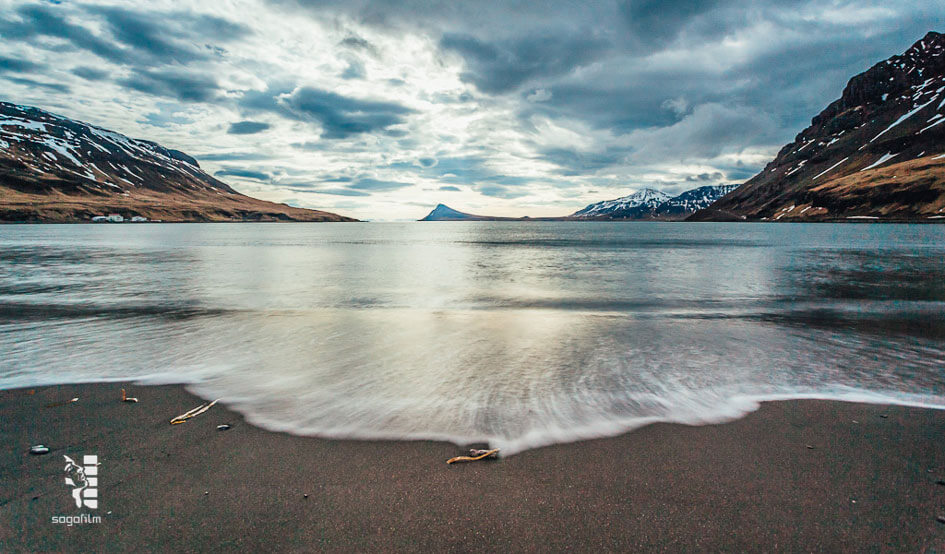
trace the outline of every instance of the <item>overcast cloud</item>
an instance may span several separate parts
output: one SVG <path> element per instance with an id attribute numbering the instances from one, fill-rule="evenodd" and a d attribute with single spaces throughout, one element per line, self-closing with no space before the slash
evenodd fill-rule
<path id="1" fill-rule="evenodd" d="M 283 0 L 216 2 L 0 2 L 0 100 L 36 106 L 193 154 L 207 170 L 248 195 L 370 219 L 416 219 L 440 201 L 462 210 L 500 215 L 558 215 L 647 186 L 674 193 L 705 184 L 739 183 L 755 173 L 841 91 L 851 76 L 908 47 L 929 30 L 941 31 L 945 0 L 921 2 L 712 0 L 703 2 L 642 0 L 607 1 L 479 2 Z"/>

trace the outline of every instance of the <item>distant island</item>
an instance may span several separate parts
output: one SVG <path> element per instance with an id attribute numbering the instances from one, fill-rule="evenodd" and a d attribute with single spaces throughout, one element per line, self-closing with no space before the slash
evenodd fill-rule
<path id="1" fill-rule="evenodd" d="M 56 115 L 37 108 L 0 102 L 0 222 L 79 222 L 162 221 L 166 222 L 319 221 L 357 221 L 351 218 L 323 211 L 306 209 L 260 200 L 241 194 L 203 171 L 194 157 L 149 141 L 132 139 L 112 131 Z"/>
<path id="2" fill-rule="evenodd" d="M 515 221 L 529 218 L 515 218 L 503 217 L 485 216 L 466 213 L 455 210 L 443 204 L 438 204 L 430 213 L 418 221 Z"/>

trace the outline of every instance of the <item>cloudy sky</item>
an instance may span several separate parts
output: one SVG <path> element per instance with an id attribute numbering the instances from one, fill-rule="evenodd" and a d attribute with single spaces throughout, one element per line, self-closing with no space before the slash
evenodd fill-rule
<path id="1" fill-rule="evenodd" d="M 416 219 L 440 201 L 460 210 L 498 215 L 563 215 L 598 200 L 621 196 L 645 186 L 674 193 L 705 184 L 738 183 L 753 175 L 841 91 L 851 76 L 908 47 L 929 30 L 942 30 L 945 0 L 905 2 L 770 0 L 659 1 L 655 0 L 568 1 L 296 0 L 96 2 L 0 2 L 0 99 L 35 106 L 185 151 L 197 157 L 204 168 L 248 195 L 370 219 Z"/>

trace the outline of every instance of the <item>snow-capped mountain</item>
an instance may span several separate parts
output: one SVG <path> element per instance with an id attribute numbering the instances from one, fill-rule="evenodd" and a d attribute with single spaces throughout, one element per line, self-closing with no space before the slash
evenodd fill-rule
<path id="1" fill-rule="evenodd" d="M 204 172 L 193 157 L 150 141 L 132 139 L 112 131 L 52 114 L 41 109 L 0 102 L 0 221 L 88 221 L 97 216 L 113 213 L 129 219 L 135 216 L 166 221 L 243 220 L 297 220 L 312 221 L 349 219 L 330 213 L 291 207 L 249 198 Z"/>
<path id="2" fill-rule="evenodd" d="M 893 56 L 851 79 L 840 97 L 812 119 L 812 124 L 781 150 L 762 172 L 708 208 L 693 215 L 693 220 L 744 219 L 781 221 L 794 220 L 912 220 L 933 221 L 945 219 L 945 57 L 945 34 L 930 32 L 901 55 Z"/>
<path id="3" fill-rule="evenodd" d="M 707 207 L 726 194 L 736 189 L 738 185 L 719 185 L 717 186 L 704 186 L 689 190 L 673 197 L 658 190 L 646 188 L 630 195 L 616 199 L 594 203 L 571 215 L 570 218 L 581 219 L 605 219 L 609 220 L 626 219 L 635 219 L 639 220 L 656 219 L 664 220 L 683 219 L 698 210 Z"/>
<path id="4" fill-rule="evenodd" d="M 738 185 L 718 185 L 714 186 L 704 186 L 686 191 L 666 201 L 658 206 L 654 212 L 655 216 L 661 219 L 682 219 L 701 209 L 706 208 L 720 198 L 738 188 Z"/>
<path id="5" fill-rule="evenodd" d="M 569 217 L 579 219 L 640 219 L 652 214 L 663 203 L 671 199 L 670 195 L 654 189 L 645 188 L 637 192 L 617 199 L 598 202 L 590 205 L 574 213 Z"/>

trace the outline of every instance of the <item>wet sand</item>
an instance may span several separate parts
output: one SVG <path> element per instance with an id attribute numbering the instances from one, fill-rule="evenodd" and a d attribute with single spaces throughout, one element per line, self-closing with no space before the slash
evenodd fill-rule
<path id="1" fill-rule="evenodd" d="M 0 551 L 109 551 L 392 551 L 559 551 L 567 549 L 583 551 L 945 551 L 945 485 L 936 482 L 945 479 L 945 411 L 809 400 L 765 403 L 760 410 L 732 423 L 694 427 L 659 423 L 616 437 L 535 449 L 500 460 L 447 466 L 445 460 L 463 451 L 449 443 L 323 440 L 256 429 L 221 404 L 183 425 L 169 426 L 170 418 L 203 403 L 179 386 L 127 387 L 140 403 L 119 403 L 120 383 L 0 391 Z M 99 455 L 99 509 L 78 510 L 63 479 L 64 454 L 79 460 L 83 454 Z M 68 526 L 51 522 L 51 517 L 84 513 L 101 517 L 101 523 Z M 29 455 L 29 446 L 41 443 L 52 448 L 46 456 Z M 74 397 L 80 401 L 50 408 L 46 405 Z M 233 426 L 228 432 L 215 429 L 224 422 Z"/>

